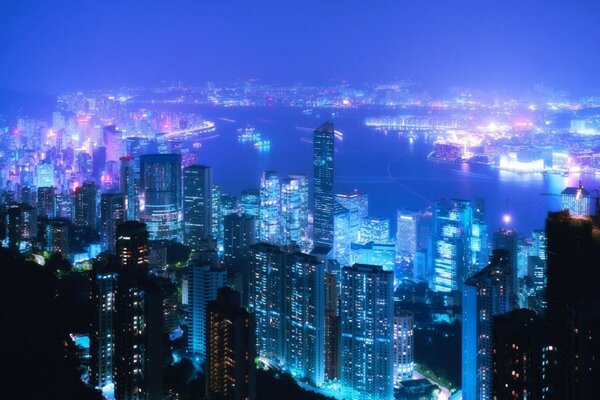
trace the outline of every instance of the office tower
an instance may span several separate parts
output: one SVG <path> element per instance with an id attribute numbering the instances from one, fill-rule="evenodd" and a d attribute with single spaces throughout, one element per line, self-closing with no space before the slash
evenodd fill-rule
<path id="1" fill-rule="evenodd" d="M 334 236 L 334 140 L 335 133 L 332 122 L 326 122 L 314 131 L 313 140 L 313 153 L 314 203 L 314 242 L 315 246 L 333 246 Z"/>
<path id="2" fill-rule="evenodd" d="M 549 371 L 549 399 L 584 399 L 597 397 L 600 384 L 598 380 L 598 360 L 600 356 L 600 296 L 597 291 L 600 286 L 600 274 L 597 269 L 600 264 L 600 228 L 597 222 L 588 217 L 579 215 L 571 216 L 568 211 L 549 213 L 546 223 L 547 251 L 547 286 L 546 293 L 547 307 L 546 316 L 550 326 L 548 330 L 554 354 L 555 364 Z"/>
<path id="3" fill-rule="evenodd" d="M 255 387 L 256 383 L 255 372 L 255 361 L 254 316 L 240 306 L 240 294 L 227 287 L 222 287 L 218 291 L 216 300 L 209 302 L 207 308 L 207 353 L 206 374 L 207 378 L 206 395 L 208 399 L 252 400 L 256 399 Z"/>
<path id="4" fill-rule="evenodd" d="M 123 136 L 122 132 L 117 129 L 115 125 L 109 125 L 103 127 L 103 143 L 106 148 L 106 159 L 109 161 L 114 161 L 118 160 L 123 155 L 124 147 Z"/>
<path id="5" fill-rule="evenodd" d="M 24 186 L 20 189 L 19 198 L 20 202 L 23 203 L 30 205 L 34 205 L 35 204 L 33 196 L 32 188 L 28 186 Z"/>
<path id="6" fill-rule="evenodd" d="M 350 214 L 349 219 L 349 235 L 351 242 L 363 242 L 359 236 L 361 219 L 368 217 L 368 195 L 362 195 L 357 192 L 351 194 L 347 193 L 335 195 L 335 201 L 349 211 Z"/>
<path id="7" fill-rule="evenodd" d="M 112 268 L 108 265 L 103 265 L 99 263 L 95 263 L 90 274 L 90 281 L 92 313 L 90 335 L 90 382 L 93 387 L 103 388 L 113 382 L 113 365 L 114 347 L 113 322 L 115 307 L 115 301 L 117 282 L 117 268 Z"/>
<path id="8" fill-rule="evenodd" d="M 51 161 L 47 160 L 42 160 L 36 167 L 36 185 L 39 189 L 39 187 L 50 187 L 54 186 L 54 166 Z"/>
<path id="9" fill-rule="evenodd" d="M 238 206 L 237 197 L 233 195 L 226 194 L 222 194 L 220 199 L 221 205 L 221 223 L 223 223 L 222 219 L 228 215 L 235 213 L 238 213 Z"/>
<path id="10" fill-rule="evenodd" d="M 385 271 L 395 271 L 395 258 L 396 254 L 395 245 L 391 243 L 378 244 L 371 242 L 364 244 L 353 243 L 351 246 L 351 253 L 350 262 L 353 264 L 357 263 L 361 264 L 378 265 L 382 266 Z"/>
<path id="11" fill-rule="evenodd" d="M 471 228 L 469 245 L 471 258 L 468 263 L 467 277 L 472 275 L 485 266 L 488 262 L 490 254 L 490 251 L 488 243 L 488 228 L 484 221 L 485 213 L 485 203 L 483 198 L 475 198 L 473 204 L 473 220 Z"/>
<path id="12" fill-rule="evenodd" d="M 255 217 L 257 221 L 259 216 L 260 198 L 260 191 L 256 189 L 247 189 L 241 192 L 240 203 L 241 213 L 247 215 Z"/>
<path id="13" fill-rule="evenodd" d="M 136 184 L 134 164 L 134 159 L 130 156 L 120 157 L 120 191 L 125 197 L 126 220 L 135 220 L 138 206 L 138 200 L 136 194 Z"/>
<path id="14" fill-rule="evenodd" d="M 511 271 L 510 272 L 512 280 L 511 285 L 511 289 L 513 297 L 511 300 L 513 309 L 514 308 L 518 307 L 519 284 L 518 275 L 518 236 L 515 230 L 511 228 L 504 227 L 495 232 L 493 236 L 493 249 L 505 249 L 509 254 Z"/>
<path id="15" fill-rule="evenodd" d="M 393 398 L 393 317 L 394 313 L 393 296 L 393 272 L 385 271 L 379 266 L 356 264 L 342 268 L 341 279 L 341 310 L 340 314 L 341 324 L 341 382 L 343 396 L 352 399 L 371 399 L 376 400 Z"/>
<path id="16" fill-rule="evenodd" d="M 325 298 L 324 287 L 324 265 L 316 257 L 295 251 L 289 254 L 284 272 L 284 312 L 285 316 L 284 325 L 285 360 L 286 368 L 291 371 L 292 375 L 308 380 L 313 384 L 319 386 L 324 382 L 324 302 Z"/>
<path id="17" fill-rule="evenodd" d="M 463 282 L 470 272 L 476 269 L 472 264 L 473 256 L 470 245 L 473 220 L 473 213 L 471 202 L 463 200 L 451 200 L 449 201 L 439 201 L 434 205 L 433 220 L 433 227 L 429 255 L 432 275 L 430 287 L 435 291 L 446 292 L 461 290 Z"/>
<path id="18" fill-rule="evenodd" d="M 284 314 L 284 291 L 283 287 L 284 277 L 284 271 L 286 264 L 286 254 L 277 246 L 265 243 L 257 243 L 250 248 L 249 310 L 255 314 L 256 322 L 256 355 L 280 362 L 284 362 L 284 338 L 283 334 Z"/>
<path id="19" fill-rule="evenodd" d="M 206 315 L 208 302 L 216 299 L 218 289 L 226 285 L 227 281 L 226 269 L 216 267 L 209 262 L 200 261 L 196 262 L 192 261 L 188 271 L 188 316 L 187 320 L 188 330 L 188 353 L 197 359 L 200 363 L 204 361 L 206 354 Z"/>
<path id="20" fill-rule="evenodd" d="M 279 179 L 276 171 L 265 171 L 261 180 L 260 195 L 259 220 L 259 233 L 258 240 L 273 244 L 281 244 L 281 233 L 280 204 L 281 196 Z"/>
<path id="21" fill-rule="evenodd" d="M 85 177 L 90 177 L 92 174 L 93 166 L 92 157 L 90 154 L 82 152 L 77 155 L 77 167 L 80 174 Z"/>
<path id="22" fill-rule="evenodd" d="M 70 224 L 69 220 L 61 218 L 56 219 L 38 219 L 38 233 L 42 235 L 42 246 L 44 250 L 50 253 L 59 252 L 65 257 L 69 255 L 69 236 Z"/>
<path id="23" fill-rule="evenodd" d="M 193 249 L 197 249 L 201 240 L 211 236 L 212 222 L 212 171 L 210 167 L 199 165 L 193 165 L 183 169 L 184 220 L 184 243 Z"/>
<path id="24" fill-rule="evenodd" d="M 179 304 L 177 288 L 169 278 L 167 278 L 156 276 L 152 276 L 148 279 L 152 280 L 153 284 L 159 289 L 161 297 L 163 313 L 163 333 L 166 335 L 171 335 L 179 329 L 179 317 L 178 313 L 179 309 Z"/>
<path id="25" fill-rule="evenodd" d="M 81 186 L 76 188 L 74 195 L 74 200 L 75 216 L 74 221 L 76 225 L 93 229 L 96 230 L 97 212 L 97 186 L 92 182 L 86 182 Z"/>
<path id="26" fill-rule="evenodd" d="M 418 229 L 420 221 L 421 213 L 418 211 L 399 209 L 397 212 L 396 246 L 397 260 L 398 262 L 404 257 L 411 259 L 413 258 L 419 248 L 417 242 Z"/>
<path id="27" fill-rule="evenodd" d="M 325 331 L 324 338 L 324 372 L 326 380 L 337 380 L 340 376 L 340 342 L 341 338 L 340 331 L 339 300 L 340 286 L 339 271 L 326 270 L 325 275 L 325 306 L 324 327 Z"/>
<path id="28" fill-rule="evenodd" d="M 333 250 L 333 256 L 340 264 L 344 266 L 349 264 L 352 239 L 351 224 L 351 212 L 339 203 L 334 203 L 334 227 Z"/>
<path id="29" fill-rule="evenodd" d="M 72 221 L 74 220 L 74 199 L 67 191 L 62 193 L 58 193 L 55 195 L 56 201 L 56 207 L 55 214 L 56 218 L 64 218 L 68 219 Z"/>
<path id="30" fill-rule="evenodd" d="M 414 329 L 414 314 L 409 311 L 398 309 L 394 309 L 394 330 L 393 335 L 394 357 L 394 386 L 399 387 L 401 381 L 413 378 L 414 366 Z"/>
<path id="31" fill-rule="evenodd" d="M 544 349 L 548 346 L 545 342 L 545 328 L 541 319 L 532 311 L 524 309 L 517 309 L 505 314 L 494 317 L 493 328 L 493 400 L 510 399 L 542 399 L 547 398 L 547 394 L 543 389 L 545 385 L 545 371 L 548 365 Z"/>
<path id="32" fill-rule="evenodd" d="M 211 234 L 214 239 L 218 241 L 222 241 L 222 227 L 220 223 L 221 221 L 221 190 L 220 186 L 216 185 L 212 185 L 211 197 L 212 201 L 211 206 Z"/>
<path id="33" fill-rule="evenodd" d="M 101 193 L 100 210 L 100 231 L 103 245 L 110 253 L 115 254 L 116 227 L 126 220 L 125 196 L 121 193 Z"/>
<path id="34" fill-rule="evenodd" d="M 583 187 L 580 181 L 578 187 L 566 187 L 561 193 L 561 206 L 562 210 L 568 210 L 572 216 L 589 216 L 591 212 L 590 208 L 591 200 L 589 191 L 583 188 Z"/>
<path id="35" fill-rule="evenodd" d="M 149 237 L 146 224 L 136 221 L 127 221 L 117 225 L 116 231 L 116 253 L 120 260 L 122 270 L 139 270 L 146 271 L 148 267 L 149 247 L 148 241 Z"/>
<path id="36" fill-rule="evenodd" d="M 54 218 L 56 214 L 55 215 L 56 205 L 56 199 L 54 189 L 53 187 L 38 187 L 37 192 L 37 202 L 38 216 L 48 218 Z"/>
<path id="37" fill-rule="evenodd" d="M 141 156 L 141 193 L 144 200 L 143 221 L 147 224 L 150 240 L 172 240 L 181 242 L 182 238 L 181 225 L 182 221 L 181 198 L 181 156 L 177 154 L 153 154 Z"/>
<path id="38" fill-rule="evenodd" d="M 12 203 L 7 206 L 5 214 L 5 223 L 8 242 L 8 247 L 15 250 L 23 252 L 29 251 L 31 244 L 37 236 L 38 223 L 37 220 L 37 210 L 29 205 L 21 203 L 21 204 Z"/>
<path id="39" fill-rule="evenodd" d="M 253 217 L 246 215 L 231 214 L 224 217 L 224 262 L 227 267 L 235 267 L 239 268 L 245 266 L 248 260 L 250 246 L 255 243 L 255 221 Z"/>
<path id="40" fill-rule="evenodd" d="M 509 252 L 505 250 L 494 250 L 488 265 L 465 282 L 462 293 L 462 381 L 463 399 L 468 400 L 487 400 L 492 398 L 493 348 L 492 335 L 493 317 L 511 311 L 511 260 Z"/>
<path id="41" fill-rule="evenodd" d="M 106 147 L 101 146 L 93 149 L 92 154 L 92 176 L 97 182 L 103 174 L 105 168 L 106 162 Z"/>
<path id="42" fill-rule="evenodd" d="M 300 246 L 303 251 L 309 251 L 308 232 L 308 178 L 304 175 L 296 174 L 291 176 L 284 180 L 281 186 L 281 213 L 282 235 L 282 244 L 288 244 L 295 242 Z"/>
<path id="43" fill-rule="evenodd" d="M 363 243 L 373 242 L 376 243 L 390 243 L 390 228 L 389 219 L 384 219 L 372 217 L 368 217 L 361 220 L 360 233 L 360 241 Z"/>

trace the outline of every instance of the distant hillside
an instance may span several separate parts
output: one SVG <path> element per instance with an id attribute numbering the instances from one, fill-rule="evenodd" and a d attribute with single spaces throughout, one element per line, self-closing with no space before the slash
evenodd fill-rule
<path id="1" fill-rule="evenodd" d="M 26 116 L 38 118 L 50 119 L 52 113 L 56 105 L 56 96 L 41 92 L 25 91 L 15 91 L 0 88 L 0 115 L 13 116 Z"/>

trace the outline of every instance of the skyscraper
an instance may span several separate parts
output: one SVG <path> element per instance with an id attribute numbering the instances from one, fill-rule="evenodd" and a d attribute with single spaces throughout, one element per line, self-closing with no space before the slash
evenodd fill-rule
<path id="1" fill-rule="evenodd" d="M 246 215 L 230 214 L 224 218 L 224 262 L 227 267 L 238 268 L 245 266 L 248 260 L 250 246 L 255 243 L 255 222 L 254 217 Z"/>
<path id="2" fill-rule="evenodd" d="M 281 189 L 278 175 L 276 171 L 265 171 L 261 180 L 259 216 L 259 240 L 265 242 L 273 244 L 282 244 L 281 226 L 281 193 Z"/>
<path id="3" fill-rule="evenodd" d="M 394 386 L 399 387 L 402 380 L 412 379 L 414 371 L 414 360 L 413 356 L 414 352 L 414 314 L 409 311 L 398 309 L 394 309 L 394 331 L 393 335 L 394 347 Z"/>
<path id="4" fill-rule="evenodd" d="M 210 167 L 199 165 L 193 165 L 183 169 L 184 220 L 184 243 L 193 249 L 198 249 L 201 240 L 211 236 L 212 218 L 212 171 Z"/>
<path id="5" fill-rule="evenodd" d="M 379 266 L 356 264 L 342 269 L 341 282 L 341 370 L 341 379 L 342 393 L 346 398 L 355 399 L 380 400 L 393 399 L 393 314 L 393 272 L 385 271 Z"/>
<path id="6" fill-rule="evenodd" d="M 206 390 L 208 399 L 254 400 L 256 396 L 255 391 L 255 361 L 254 316 L 240 306 L 240 294 L 227 287 L 222 287 L 218 291 L 216 300 L 209 302 L 207 308 L 207 359 L 206 368 L 207 384 Z"/>
<path id="7" fill-rule="evenodd" d="M 313 140 L 313 156 L 314 200 L 314 242 L 315 246 L 333 246 L 334 236 L 334 139 L 335 134 L 333 123 L 326 122 L 314 131 Z"/>
<path id="8" fill-rule="evenodd" d="M 143 219 L 147 226 L 151 240 L 169 240 L 182 241 L 181 172 L 181 156 L 177 154 L 152 154 L 141 156 L 141 192 L 144 202 Z"/>
<path id="9" fill-rule="evenodd" d="M 55 191 L 54 187 L 38 187 L 37 192 L 37 203 L 38 215 L 39 217 L 54 218 L 56 215 L 56 200 Z"/>
<path id="10" fill-rule="evenodd" d="M 138 200 L 136 196 L 136 186 L 135 177 L 134 160 L 132 156 L 120 157 L 120 192 L 125 195 L 126 220 L 135 220 L 136 218 Z"/>
<path id="11" fill-rule="evenodd" d="M 357 242 L 362 242 L 359 236 L 361 221 L 364 218 L 368 217 L 368 195 L 356 192 L 352 193 L 335 194 L 335 201 L 349 211 L 349 231 L 348 235 L 352 243 Z"/>
<path id="12" fill-rule="evenodd" d="M 137 221 L 127 221 L 117 225 L 116 231 L 116 253 L 120 260 L 122 270 L 140 270 L 145 271 L 148 267 L 149 248 L 148 239 L 149 235 L 145 224 Z"/>
<path id="13" fill-rule="evenodd" d="M 97 212 L 97 186 L 92 182 L 86 182 L 75 190 L 74 198 L 75 214 L 75 219 L 74 221 L 76 225 L 93 229 L 96 230 Z"/>
<path id="14" fill-rule="evenodd" d="M 187 320 L 188 330 L 188 353 L 195 357 L 201 362 L 205 359 L 207 350 L 206 345 L 206 324 L 207 306 L 209 302 L 217 299 L 217 290 L 226 285 L 226 269 L 216 267 L 211 263 L 200 260 L 196 262 L 192 261 L 189 267 L 188 278 L 188 316 Z"/>
<path id="15" fill-rule="evenodd" d="M 325 273 L 325 316 L 324 320 L 325 340 L 324 348 L 325 380 L 337 380 L 340 376 L 340 343 L 341 339 L 340 330 L 339 301 L 340 277 L 339 270 L 334 271 L 328 270 Z"/>
<path id="16" fill-rule="evenodd" d="M 297 243 L 303 251 L 309 251 L 308 232 L 308 180 L 305 175 L 298 174 L 290 176 L 284 180 L 281 186 L 281 212 L 282 234 L 282 244 L 290 244 L 292 241 Z"/>
<path id="17" fill-rule="evenodd" d="M 417 242 L 418 238 L 418 230 L 421 213 L 419 211 L 407 210 L 397 210 L 396 250 L 398 262 L 403 257 L 413 258 L 418 248 Z"/>
<path id="18" fill-rule="evenodd" d="M 514 308 L 518 307 L 519 284 L 518 273 L 518 236 L 516 231 L 511 228 L 504 227 L 495 232 L 493 236 L 493 249 L 503 249 L 508 251 L 510 259 L 510 266 L 511 270 L 510 272 L 512 280 L 511 285 L 511 292 L 513 297 L 511 299 L 512 307 Z"/>
<path id="19" fill-rule="evenodd" d="M 103 245 L 107 250 L 113 254 L 115 253 L 116 227 L 118 225 L 126 220 L 125 197 L 122 193 L 101 193 L 100 210 L 100 231 Z"/>
<path id="20" fill-rule="evenodd" d="M 510 254 L 505 250 L 494 250 L 489 264 L 465 282 L 462 294 L 462 380 L 463 399 L 468 400 L 492 400 L 493 347 L 492 335 L 493 317 L 511 311 L 511 261 Z"/>

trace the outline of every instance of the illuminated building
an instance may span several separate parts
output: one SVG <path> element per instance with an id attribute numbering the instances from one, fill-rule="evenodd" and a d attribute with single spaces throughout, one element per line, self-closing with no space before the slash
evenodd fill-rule
<path id="1" fill-rule="evenodd" d="M 396 250 L 398 262 L 403 257 L 413 258 L 417 251 L 418 229 L 421 213 L 417 211 L 407 210 L 397 210 Z"/>
<path id="2" fill-rule="evenodd" d="M 335 201 L 349 211 L 349 237 L 352 242 L 362 242 L 359 236 L 361 219 L 368 217 L 368 195 L 362 195 L 356 192 L 351 194 L 335 194 Z M 334 228 L 335 226 L 335 220 L 334 222 Z"/>
<path id="3" fill-rule="evenodd" d="M 511 311 L 511 290 L 511 261 L 510 254 L 505 250 L 494 250 L 488 265 L 465 282 L 462 293 L 462 387 L 464 399 L 483 400 L 492 399 L 493 349 L 492 329 L 493 325 L 493 317 Z"/>
<path id="4" fill-rule="evenodd" d="M 254 217 L 246 215 L 231 214 L 224 217 L 224 262 L 227 267 L 244 267 L 247 261 L 250 246 L 255 243 L 255 222 Z"/>
<path id="5" fill-rule="evenodd" d="M 184 168 L 183 173 L 183 194 L 184 208 L 183 212 L 184 232 L 184 244 L 194 249 L 197 249 L 201 240 L 211 236 L 212 222 L 212 172 L 210 166 L 195 165 Z"/>
<path id="6" fill-rule="evenodd" d="M 473 209 L 470 201 L 462 200 L 452 200 L 448 201 L 439 201 L 434 204 L 433 227 L 431 238 L 431 245 L 429 253 L 431 269 L 431 287 L 434 291 L 447 292 L 461 290 L 463 283 L 469 272 L 475 269 L 473 263 L 478 258 L 474 256 L 471 246 L 473 223 Z"/>
<path id="7" fill-rule="evenodd" d="M 295 241 L 304 251 L 308 251 L 308 178 L 304 175 L 291 175 L 281 184 L 281 206 L 282 244 L 289 244 Z"/>
<path id="8" fill-rule="evenodd" d="M 519 309 L 494 317 L 493 328 L 493 400 L 511 399 L 544 399 L 548 398 L 544 390 L 545 376 L 547 365 L 546 355 L 543 349 L 546 347 L 545 338 L 545 328 L 540 318 L 532 310 Z"/>
<path id="9" fill-rule="evenodd" d="M 106 147 L 102 146 L 93 149 L 92 154 L 92 176 L 97 182 L 103 174 L 106 164 Z"/>
<path id="10" fill-rule="evenodd" d="M 238 212 L 238 208 L 237 197 L 233 195 L 223 194 L 221 196 L 221 225 L 223 222 L 223 218 L 231 214 Z"/>
<path id="11" fill-rule="evenodd" d="M 103 127 L 102 131 L 103 139 L 104 146 L 106 147 L 106 161 L 115 161 L 120 159 L 123 154 L 124 148 L 123 135 L 121 131 L 117 130 L 115 125 L 109 125 Z"/>
<path id="12" fill-rule="evenodd" d="M 257 355 L 279 362 L 284 362 L 284 337 L 283 333 L 284 315 L 284 271 L 286 260 L 286 254 L 277 246 L 265 243 L 258 243 L 250 247 L 250 254 L 249 309 L 255 314 L 256 322 L 256 347 Z"/>
<path id="13" fill-rule="evenodd" d="M 345 398 L 352 399 L 380 400 L 393 398 L 393 355 L 393 317 L 394 313 L 393 296 L 393 272 L 385 271 L 379 266 L 356 264 L 342 268 L 341 277 L 341 381 L 342 393 Z"/>
<path id="14" fill-rule="evenodd" d="M 389 235 L 390 231 L 389 224 L 389 219 L 384 219 L 372 217 L 368 217 L 361 220 L 360 229 L 360 241 L 363 243 L 373 242 L 376 243 L 389 243 L 390 241 Z"/>
<path id="15" fill-rule="evenodd" d="M 37 236 L 37 210 L 29 205 L 21 203 L 21 204 L 12 203 L 8 205 L 5 213 L 4 220 L 6 228 L 8 247 L 21 252 L 30 251 L 31 243 Z"/>
<path id="16" fill-rule="evenodd" d="M 334 187 L 334 125 L 330 122 L 326 122 L 314 131 L 313 140 L 313 156 L 314 198 L 314 242 L 315 246 L 327 246 L 332 247 L 334 243 L 334 195 L 333 191 Z"/>
<path id="17" fill-rule="evenodd" d="M 511 287 L 513 297 L 511 300 L 513 308 L 518 306 L 519 281 L 518 276 L 517 260 L 518 254 L 518 236 L 515 230 L 511 228 L 500 228 L 498 231 L 494 232 L 493 239 L 493 248 L 506 250 L 509 254 L 510 266 L 510 272 L 512 280 Z"/>
<path id="18" fill-rule="evenodd" d="M 351 246 L 351 253 L 350 262 L 353 264 L 357 263 L 362 264 L 377 265 L 382 266 L 385 271 L 394 271 L 395 261 L 395 245 L 391 243 L 385 243 L 381 244 L 370 242 L 369 243 L 363 244 L 353 243 Z"/>
<path id="19" fill-rule="evenodd" d="M 550 346 L 555 350 L 550 359 L 556 361 L 550 363 L 548 392 L 551 399 L 584 399 L 597 397 L 598 387 L 598 359 L 600 352 L 600 297 L 598 290 L 600 286 L 600 275 L 597 270 L 600 263 L 600 226 L 598 217 L 571 216 L 568 211 L 549 213 L 546 222 L 547 252 L 547 286 L 546 293 L 547 307 L 546 316 L 550 326 L 547 331 L 550 337 Z"/>
<path id="20" fill-rule="evenodd" d="M 214 239 L 218 241 L 222 241 L 221 211 L 222 213 L 221 202 L 221 190 L 220 186 L 216 185 L 212 185 L 211 196 L 211 234 Z"/>
<path id="21" fill-rule="evenodd" d="M 174 240 L 180 242 L 182 238 L 181 181 L 181 156 L 177 154 L 153 154 L 141 156 L 141 191 L 144 201 L 143 221 L 147 224 L 150 240 Z"/>
<path id="22" fill-rule="evenodd" d="M 188 345 L 187 350 L 190 355 L 197 358 L 200 363 L 205 359 L 207 350 L 206 345 L 206 315 L 208 302 L 217 299 L 217 290 L 227 284 L 227 274 L 225 269 L 216 267 L 210 262 L 205 262 L 201 261 L 192 261 L 189 267 L 188 278 L 188 315 L 187 319 L 188 333 Z"/>
<path id="23" fill-rule="evenodd" d="M 145 224 L 137 221 L 127 221 L 117 225 L 116 231 L 116 251 L 121 263 L 122 270 L 146 270 L 148 266 L 149 250 L 149 246 L 148 241 L 149 235 Z"/>
<path id="24" fill-rule="evenodd" d="M 125 198 L 126 220 L 135 220 L 138 206 L 138 200 L 136 194 L 136 184 L 134 164 L 134 159 L 130 156 L 120 158 L 120 192 L 124 194 Z"/>
<path id="25" fill-rule="evenodd" d="M 339 273 L 329 270 L 325 272 L 325 308 L 324 327 L 325 331 L 324 338 L 324 372 L 326 380 L 337 380 L 340 376 L 340 342 L 341 338 L 340 331 L 339 300 Z"/>
<path id="26" fill-rule="evenodd" d="M 92 312 L 90 336 L 90 382 L 94 387 L 103 388 L 113 382 L 113 365 L 114 349 L 113 322 L 115 307 L 115 301 L 117 282 L 117 268 L 109 268 L 96 262 L 90 275 L 91 297 Z"/>
<path id="27" fill-rule="evenodd" d="M 572 216 L 590 216 L 590 194 L 580 183 L 578 187 L 568 187 L 561 192 L 561 209 L 569 211 Z"/>
<path id="28" fill-rule="evenodd" d="M 394 329 L 393 336 L 394 358 L 394 386 L 399 387 L 402 380 L 412 379 L 414 370 L 414 329 L 414 315 L 412 312 L 398 309 L 394 309 Z"/>
<path id="29" fill-rule="evenodd" d="M 352 239 L 352 234 L 350 226 L 351 222 L 351 212 L 339 203 L 334 203 L 334 229 L 333 252 L 334 258 L 342 265 L 348 265 L 350 258 L 350 254 Z"/>
<path id="30" fill-rule="evenodd" d="M 100 230 L 103 246 L 110 252 L 114 254 L 115 250 L 116 226 L 125 221 L 126 220 L 125 197 L 122 193 L 101 193 L 100 210 Z"/>
<path id="31" fill-rule="evenodd" d="M 259 233 L 258 240 L 273 244 L 281 244 L 281 223 L 280 206 L 281 196 L 279 179 L 276 171 L 265 171 L 261 180 L 260 196 L 259 219 Z"/>
<path id="32" fill-rule="evenodd" d="M 86 182 L 81 186 L 76 188 L 74 195 L 75 218 L 74 219 L 75 224 L 79 226 L 84 226 L 96 230 L 97 210 L 97 186 L 92 182 Z"/>
<path id="33" fill-rule="evenodd" d="M 260 197 L 260 193 L 259 190 L 255 189 L 248 189 L 241 192 L 240 204 L 241 213 L 247 215 L 257 218 L 259 217 Z"/>
<path id="34" fill-rule="evenodd" d="M 320 386 L 324 380 L 324 265 L 316 257 L 298 252 L 297 248 L 287 255 L 286 267 L 284 271 L 284 322 L 285 368 L 292 372 L 293 376 L 306 379 L 315 385 Z"/>
<path id="35" fill-rule="evenodd" d="M 206 395 L 208 399 L 256 400 L 255 385 L 255 353 L 254 320 L 253 315 L 240 306 L 240 294 L 227 287 L 222 287 L 218 291 L 216 300 L 209 302 L 207 308 L 207 353 L 206 374 L 207 378 Z"/>
<path id="36" fill-rule="evenodd" d="M 37 192 L 37 202 L 38 216 L 43 217 L 50 218 L 54 218 L 56 215 L 56 200 L 55 191 L 53 187 L 38 187 Z"/>
<path id="37" fill-rule="evenodd" d="M 43 187 L 50 187 L 54 186 L 54 167 L 52 163 L 48 160 L 42 160 L 36 167 L 36 185 L 38 188 Z"/>
<path id="38" fill-rule="evenodd" d="M 55 219 L 38 219 L 38 231 L 42 236 L 42 246 L 44 250 L 50 253 L 56 252 L 61 253 L 63 257 L 67 257 L 69 253 L 69 236 L 70 224 L 69 220 L 62 218 Z"/>

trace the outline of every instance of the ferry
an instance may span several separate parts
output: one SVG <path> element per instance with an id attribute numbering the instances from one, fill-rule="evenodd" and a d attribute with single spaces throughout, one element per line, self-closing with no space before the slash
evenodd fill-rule
<path id="1" fill-rule="evenodd" d="M 261 139 L 261 134 L 257 132 L 256 131 L 254 127 L 248 126 L 245 128 L 238 128 L 237 131 L 238 137 L 238 141 L 242 143 L 250 142 L 254 142 L 255 143 L 260 141 Z"/>

